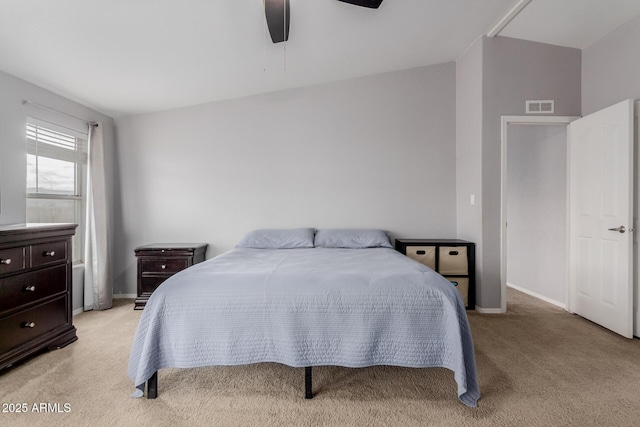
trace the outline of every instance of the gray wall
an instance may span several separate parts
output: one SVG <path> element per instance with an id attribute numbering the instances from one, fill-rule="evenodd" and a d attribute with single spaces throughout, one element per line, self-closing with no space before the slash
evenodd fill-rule
<path id="1" fill-rule="evenodd" d="M 583 50 L 582 69 L 582 115 L 587 115 L 626 99 L 640 99 L 640 15 L 592 44 Z"/>
<path id="2" fill-rule="evenodd" d="M 478 243 L 478 306 L 488 308 L 500 307 L 499 264 L 499 208 L 500 116 L 524 114 L 525 99 L 556 99 L 556 115 L 587 114 L 626 98 L 640 98 L 640 16 L 583 50 L 578 50 L 501 37 L 479 39 L 453 64 L 446 64 L 147 115 L 117 119 L 118 135 L 115 205 L 115 293 L 135 293 L 133 247 L 155 241 L 201 240 L 211 243 L 209 257 L 228 249 L 247 229 L 264 226 L 376 226 L 389 228 L 397 237 L 449 237 L 455 235 Z M 110 119 L 92 110 L 4 73 L 0 73 L 0 182 L 1 204 L 0 225 L 25 221 L 24 121 L 29 112 L 20 102 L 25 97 L 88 119 L 104 121 L 107 145 L 113 147 Z M 113 152 L 108 149 L 108 168 L 113 168 Z M 470 194 L 475 194 L 475 206 L 469 205 Z"/>
<path id="3" fill-rule="evenodd" d="M 496 309 L 501 307 L 500 260 L 501 141 L 500 137 L 501 115 L 525 115 L 525 101 L 529 99 L 555 99 L 555 115 L 579 115 L 581 103 L 581 54 L 580 50 L 504 37 L 483 38 L 477 42 L 482 44 L 482 65 L 475 72 L 482 76 L 482 118 L 481 157 L 475 158 L 475 166 L 465 163 L 465 167 L 475 170 L 480 165 L 482 186 L 481 203 L 482 229 L 469 231 L 465 233 L 483 236 L 476 249 L 481 253 L 481 262 L 478 267 L 481 283 L 478 293 L 478 307 L 488 309 Z M 477 114 L 468 117 L 458 113 L 456 126 L 459 133 L 477 131 Z M 458 73 L 457 88 L 465 87 L 467 78 L 477 79 L 471 69 L 464 73 Z M 468 60 L 468 56 L 477 54 L 478 47 L 471 47 L 457 62 Z M 478 68 L 477 59 L 472 64 Z M 459 212 L 458 217 L 462 218 L 463 212 Z M 469 196 L 462 193 L 461 198 Z M 464 184 L 458 184 L 459 190 Z M 472 174 L 468 179 L 475 179 Z M 471 225 L 477 227 L 477 222 Z"/>
<path id="4" fill-rule="evenodd" d="M 565 306 L 567 285 L 565 279 L 566 230 L 567 130 L 566 126 L 510 125 L 508 129 L 507 159 L 507 223 L 507 281 L 524 291 L 546 299 L 561 306 Z"/>
<path id="5" fill-rule="evenodd" d="M 0 193 L 1 202 L 0 225 L 24 223 L 26 219 L 26 144 L 25 133 L 27 116 L 49 121 L 73 128 L 83 129 L 86 124 L 83 120 L 78 120 L 31 105 L 22 105 L 22 99 L 30 100 L 84 119 L 103 123 L 104 132 L 106 170 L 108 181 L 113 175 L 113 161 L 114 135 L 112 119 L 86 107 L 55 94 L 49 91 L 4 73 L 0 72 Z M 74 310 L 82 307 L 82 297 L 83 293 L 81 283 L 75 282 L 73 292 L 73 306 Z M 108 195 L 113 200 L 113 188 L 109 181 Z"/>
<path id="6" fill-rule="evenodd" d="M 500 188 L 501 148 L 501 115 L 522 115 L 526 113 L 525 103 L 526 99 L 555 99 L 555 115 L 579 115 L 581 106 L 581 85 L 580 81 L 581 59 L 581 50 L 503 37 L 484 38 L 483 87 L 483 154 L 482 158 L 483 190 L 483 293 L 484 299 L 479 302 L 482 307 L 497 307 L 500 303 L 500 210 L 501 192 Z"/>
<path id="7" fill-rule="evenodd" d="M 448 63 L 408 70 L 157 113 L 116 119 L 119 197 L 116 203 L 115 294 L 135 294 L 136 270 L 133 249 L 140 245 L 158 242 L 204 241 L 210 244 L 207 256 L 211 257 L 229 249 L 249 230 L 264 227 L 375 227 L 389 230 L 396 237 L 456 237 L 455 116 L 455 63 Z"/>
<path id="8" fill-rule="evenodd" d="M 457 203 L 457 226 L 458 238 L 476 242 L 476 301 L 481 301 L 483 292 L 481 269 L 482 261 L 482 162 L 482 120 L 483 90 L 482 86 L 483 78 L 482 70 L 483 54 L 483 44 L 482 39 L 478 39 L 456 62 L 456 181 Z M 472 195 L 474 199 L 474 205 L 470 204 Z"/>

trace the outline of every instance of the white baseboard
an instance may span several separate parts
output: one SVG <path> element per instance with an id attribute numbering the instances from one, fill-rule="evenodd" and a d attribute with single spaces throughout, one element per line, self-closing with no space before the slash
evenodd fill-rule
<path id="1" fill-rule="evenodd" d="M 72 316 L 75 316 L 84 312 L 84 309 L 82 308 L 77 309 L 72 311 Z"/>
<path id="2" fill-rule="evenodd" d="M 476 305 L 474 310 L 482 314 L 503 314 L 504 312 L 499 308 L 483 308 Z"/>
<path id="3" fill-rule="evenodd" d="M 559 307 L 567 311 L 567 307 L 565 303 L 562 303 L 552 299 L 536 293 L 524 288 L 518 286 L 511 283 L 507 283 L 507 287 L 509 287 L 531 296 L 544 301 L 551 304 Z"/>
<path id="4" fill-rule="evenodd" d="M 113 297 L 115 299 L 133 299 L 137 298 L 137 294 L 114 294 Z"/>

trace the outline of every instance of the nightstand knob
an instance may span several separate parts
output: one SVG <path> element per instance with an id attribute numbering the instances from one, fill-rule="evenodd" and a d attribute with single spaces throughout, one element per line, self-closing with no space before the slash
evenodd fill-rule
<path id="1" fill-rule="evenodd" d="M 25 328 L 34 328 L 35 326 L 35 322 L 23 322 L 22 327 Z"/>
<path id="2" fill-rule="evenodd" d="M 166 269 L 167 265 L 166 267 L 166 264 L 162 264 L 161 267 L 162 270 Z"/>
<path id="3" fill-rule="evenodd" d="M 25 287 L 25 291 L 34 292 L 35 292 L 36 288 L 35 285 L 33 285 Z"/>
<path id="4" fill-rule="evenodd" d="M 8 265 L 11 264 L 11 259 L 0 259 L 0 264 L 4 264 Z"/>
<path id="5" fill-rule="evenodd" d="M 54 257 L 55 255 L 55 251 L 46 251 L 48 252 L 44 252 L 44 256 Z"/>

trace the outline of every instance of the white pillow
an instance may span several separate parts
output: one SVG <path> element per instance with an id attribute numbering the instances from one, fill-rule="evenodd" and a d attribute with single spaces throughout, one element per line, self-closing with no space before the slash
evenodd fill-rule
<path id="1" fill-rule="evenodd" d="M 385 231 L 377 229 L 321 229 L 316 231 L 314 243 L 314 247 L 335 248 L 373 248 L 378 247 L 393 248 Z"/>
<path id="2" fill-rule="evenodd" d="M 314 228 L 298 228 L 296 229 L 260 229 L 251 231 L 245 235 L 241 241 L 235 246 L 242 248 L 275 249 L 304 248 L 313 248 Z"/>

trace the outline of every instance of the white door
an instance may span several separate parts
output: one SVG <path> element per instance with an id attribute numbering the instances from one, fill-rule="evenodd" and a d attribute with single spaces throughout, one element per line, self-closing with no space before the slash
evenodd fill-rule
<path id="1" fill-rule="evenodd" d="M 570 201 L 569 252 L 570 311 L 588 319 L 628 338 L 633 338 L 633 253 L 632 249 L 633 203 L 633 101 L 627 100 L 573 122 L 569 126 L 569 181 Z"/>

